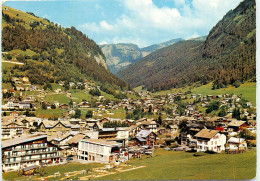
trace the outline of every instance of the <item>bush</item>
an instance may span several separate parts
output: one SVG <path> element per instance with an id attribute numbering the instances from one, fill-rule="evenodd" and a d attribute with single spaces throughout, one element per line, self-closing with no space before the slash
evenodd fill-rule
<path id="1" fill-rule="evenodd" d="M 198 152 L 194 153 L 194 155 L 195 157 L 200 156 L 204 156 L 206 154 L 203 152 Z"/>

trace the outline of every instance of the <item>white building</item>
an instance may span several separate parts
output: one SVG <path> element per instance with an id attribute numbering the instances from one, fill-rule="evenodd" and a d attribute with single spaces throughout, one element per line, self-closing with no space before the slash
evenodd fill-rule
<path id="1" fill-rule="evenodd" d="M 53 164 L 56 162 L 60 162 L 61 160 L 60 151 L 61 149 L 47 141 L 47 135 L 38 133 L 40 134 L 34 134 L 25 136 L 18 138 L 5 141 L 2 141 L 2 168 L 5 171 L 13 170 L 17 170 L 24 167 L 28 167 L 33 165 L 48 164 L 46 163 Z"/>
<path id="2" fill-rule="evenodd" d="M 247 148 L 247 144 L 244 138 L 239 138 L 231 137 L 228 141 L 228 149 L 231 150 L 246 150 Z"/>
<path id="3" fill-rule="evenodd" d="M 197 138 L 197 149 L 198 153 L 200 151 L 204 152 L 205 151 L 211 151 L 220 153 L 221 151 L 225 150 L 226 137 L 224 134 L 220 134 L 218 130 L 203 129 L 194 136 Z"/>
<path id="4" fill-rule="evenodd" d="M 82 139 L 84 140 L 80 140 L 78 147 L 78 158 L 79 160 L 83 160 L 86 162 L 92 162 L 105 163 L 109 163 L 113 162 L 117 160 L 121 160 L 121 162 L 124 158 L 120 150 L 121 144 L 114 141 L 109 141 L 97 139 Z"/>

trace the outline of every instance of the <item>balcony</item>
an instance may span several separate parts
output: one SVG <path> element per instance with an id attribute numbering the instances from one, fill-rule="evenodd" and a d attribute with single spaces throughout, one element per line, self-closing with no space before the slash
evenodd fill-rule
<path id="1" fill-rule="evenodd" d="M 30 155 L 34 155 L 47 154 L 54 153 L 58 151 L 59 150 L 49 150 L 51 151 L 45 150 L 47 151 L 41 151 L 32 153 L 32 152 L 23 153 L 13 154 L 8 156 L 7 154 L 6 156 L 7 158 L 18 157 L 26 156 Z"/>
<path id="2" fill-rule="evenodd" d="M 29 147 L 23 148 L 13 148 L 12 151 L 20 151 L 27 150 L 40 149 L 49 147 L 46 145 L 44 146 L 37 146 L 31 147 L 27 148 Z"/>
<path id="3" fill-rule="evenodd" d="M 4 165 L 5 164 L 20 163 L 30 161 L 44 160 L 52 158 L 59 158 L 62 156 L 60 155 L 56 155 L 54 156 L 46 156 L 48 157 L 43 156 L 42 158 L 38 157 L 39 158 L 34 158 L 28 159 L 28 158 L 26 159 L 22 158 L 22 160 L 18 159 L 20 160 L 12 161 L 10 159 L 9 163 L 8 161 L 5 161 Z"/>

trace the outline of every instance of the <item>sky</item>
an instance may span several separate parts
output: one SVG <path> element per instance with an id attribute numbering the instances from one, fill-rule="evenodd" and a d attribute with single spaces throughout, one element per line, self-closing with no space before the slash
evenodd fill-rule
<path id="1" fill-rule="evenodd" d="M 85 34 L 99 44 L 132 43 L 136 44 L 140 47 L 143 47 L 177 38 L 187 39 L 207 35 L 212 27 L 230 10 L 235 8 L 242 0 L 72 0 L 58 0 L 54 1 L 50 0 L 44 1 L 13 1 L 7 0 L 4 5 L 26 12 L 32 12 L 37 16 L 45 18 L 64 27 L 69 27 L 74 26 Z"/>

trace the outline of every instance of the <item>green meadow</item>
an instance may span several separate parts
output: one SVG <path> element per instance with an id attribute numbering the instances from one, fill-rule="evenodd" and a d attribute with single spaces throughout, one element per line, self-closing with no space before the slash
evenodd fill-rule
<path id="1" fill-rule="evenodd" d="M 140 160 L 138 159 L 134 159 L 128 162 L 130 165 L 139 166 L 146 166 L 146 167 L 130 171 L 118 173 L 98 178 L 100 180 L 147 180 L 182 179 L 210 179 L 253 179 L 256 175 L 256 151 L 252 150 L 241 154 L 206 154 L 202 156 L 197 157 L 193 156 L 193 153 L 183 152 L 167 151 L 160 149 L 155 151 L 154 157 L 149 158 L 144 157 Z"/>

